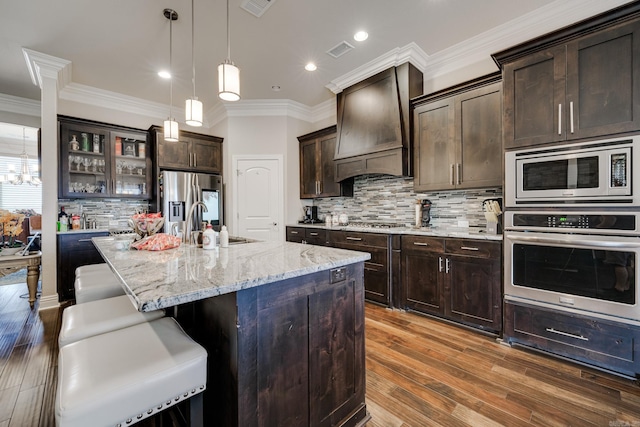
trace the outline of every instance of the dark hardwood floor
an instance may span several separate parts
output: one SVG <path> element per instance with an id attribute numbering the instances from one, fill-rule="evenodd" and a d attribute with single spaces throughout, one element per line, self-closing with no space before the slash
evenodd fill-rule
<path id="1" fill-rule="evenodd" d="M 366 427 L 423 426 L 596 426 L 609 427 L 640 426 L 640 389 L 636 382 L 545 356 L 501 345 L 493 338 L 421 316 L 366 304 L 367 404 L 372 417 Z M 0 286 L 0 427 L 55 426 L 53 407 L 55 395 L 57 356 L 57 336 L 60 325 L 60 310 L 31 311 L 27 300 L 20 296 L 26 293 L 26 284 Z M 144 426 L 151 426 L 154 422 L 145 422 Z"/>

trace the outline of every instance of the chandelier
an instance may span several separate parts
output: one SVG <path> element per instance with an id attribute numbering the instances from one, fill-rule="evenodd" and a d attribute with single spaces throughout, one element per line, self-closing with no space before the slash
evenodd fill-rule
<path id="1" fill-rule="evenodd" d="M 5 182 L 16 185 L 22 185 L 24 182 L 30 185 L 37 186 L 42 183 L 39 178 L 31 173 L 29 165 L 29 158 L 26 152 L 25 129 L 23 126 L 23 150 L 20 156 L 20 171 L 17 175 L 12 166 L 9 166 L 9 170 L 7 174 L 3 175 L 0 175 L 0 182 Z"/>

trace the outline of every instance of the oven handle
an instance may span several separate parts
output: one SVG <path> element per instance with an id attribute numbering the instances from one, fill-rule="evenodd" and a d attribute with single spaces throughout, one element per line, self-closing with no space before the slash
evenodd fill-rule
<path id="1" fill-rule="evenodd" d="M 625 240 L 614 241 L 605 239 L 611 239 L 611 236 L 591 236 L 580 235 L 579 238 L 573 238 L 574 235 L 569 236 L 565 235 L 561 238 L 543 237 L 539 235 L 531 235 L 528 233 L 513 233 L 505 232 L 505 238 L 518 242 L 546 243 L 553 244 L 566 244 L 571 243 L 591 246 L 601 248 L 613 248 L 617 249 L 632 248 L 640 248 L 640 241 L 638 241 L 634 238 L 617 238 Z M 599 240 L 598 237 L 602 237 L 604 240 Z"/>

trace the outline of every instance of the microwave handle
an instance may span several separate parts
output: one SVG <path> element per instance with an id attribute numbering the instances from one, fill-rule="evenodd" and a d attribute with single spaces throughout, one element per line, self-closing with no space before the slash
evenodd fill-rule
<path id="1" fill-rule="evenodd" d="M 626 241 L 613 241 L 609 240 L 605 241 L 595 240 L 589 239 L 588 236 L 580 236 L 579 240 L 571 239 L 567 239 L 567 234 L 562 234 L 562 238 L 557 238 L 537 236 L 527 235 L 519 235 L 522 233 L 517 233 L 517 235 L 510 233 L 505 233 L 505 237 L 517 242 L 542 243 L 557 244 L 578 243 L 582 245 L 587 245 L 604 249 L 623 249 L 640 248 L 640 242 L 624 240 Z"/>

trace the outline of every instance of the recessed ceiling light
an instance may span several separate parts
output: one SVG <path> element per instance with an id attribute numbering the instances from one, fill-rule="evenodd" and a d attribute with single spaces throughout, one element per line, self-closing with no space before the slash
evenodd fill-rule
<path id="1" fill-rule="evenodd" d="M 365 31 L 359 31 L 354 34 L 354 40 L 359 41 L 363 41 L 367 39 L 368 37 L 368 33 Z"/>
<path id="2" fill-rule="evenodd" d="M 158 76 L 165 79 L 169 79 L 171 78 L 171 74 L 167 71 L 162 70 L 164 71 L 158 71 Z"/>
<path id="3" fill-rule="evenodd" d="M 305 65 L 305 70 L 310 71 L 314 71 L 318 68 L 317 67 L 314 63 L 310 62 Z"/>

